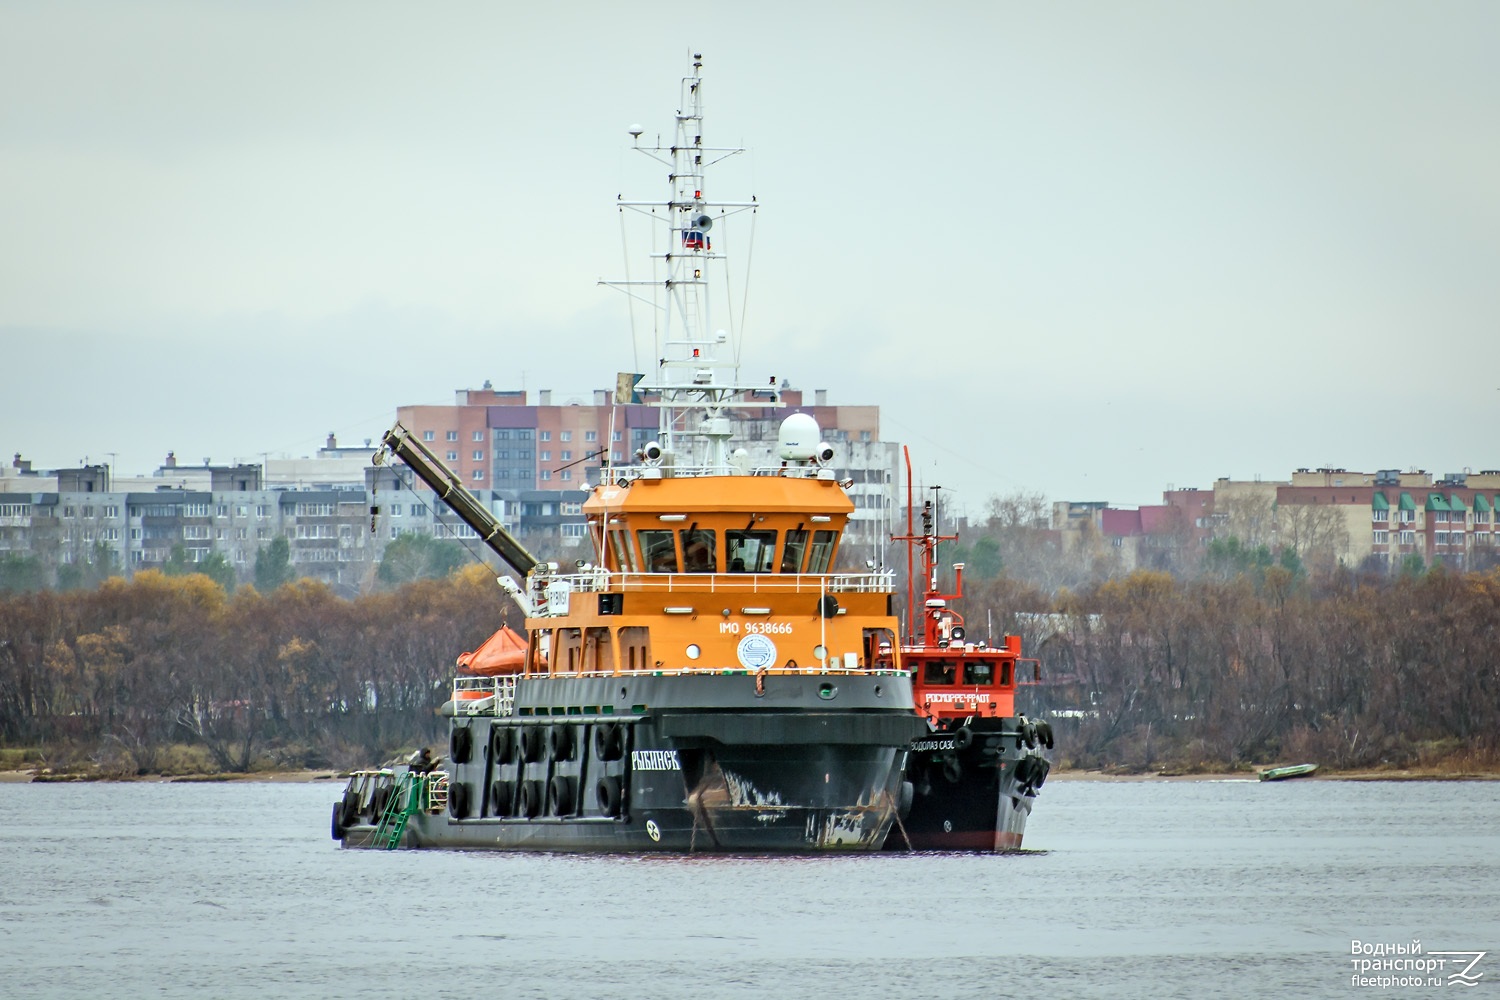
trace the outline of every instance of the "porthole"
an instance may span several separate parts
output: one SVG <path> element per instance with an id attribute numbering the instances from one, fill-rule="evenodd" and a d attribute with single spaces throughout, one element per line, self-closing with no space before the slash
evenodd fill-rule
<path id="1" fill-rule="evenodd" d="M 696 660 L 701 656 L 701 648 L 696 644 L 689 644 L 686 648 L 686 654 L 689 659 Z"/>

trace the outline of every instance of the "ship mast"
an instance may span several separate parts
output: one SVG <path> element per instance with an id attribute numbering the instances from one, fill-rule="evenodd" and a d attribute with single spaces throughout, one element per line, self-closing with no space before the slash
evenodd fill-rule
<path id="1" fill-rule="evenodd" d="M 738 367 L 724 353 L 731 350 L 727 333 L 713 324 L 710 271 L 729 277 L 721 222 L 730 215 L 757 210 L 757 201 L 710 200 L 707 184 L 708 168 L 742 152 L 744 148 L 711 146 L 704 143 L 704 91 L 701 54 L 694 54 L 692 74 L 683 78 L 671 144 L 642 145 L 640 125 L 631 128 L 635 149 L 670 168 L 667 202 L 618 199 L 620 209 L 644 213 L 666 229 L 666 250 L 651 253 L 655 275 L 652 280 L 617 280 L 601 282 L 645 300 L 645 287 L 654 288 L 651 304 L 659 310 L 655 342 L 657 358 L 654 373 L 637 384 L 638 390 L 652 395 L 651 403 L 661 408 L 660 441 L 668 468 L 711 474 L 730 473 L 728 406 L 755 390 L 767 397 L 755 400 L 757 406 L 780 406 L 777 387 L 738 385 Z"/>
<path id="2" fill-rule="evenodd" d="M 892 541 L 906 541 L 908 557 L 908 625 L 910 642 L 930 647 L 937 647 L 940 637 L 939 624 L 949 601 L 962 598 L 962 564 L 956 564 L 954 594 L 941 593 L 938 582 L 938 552 L 941 541 L 957 541 L 957 534 L 940 536 L 938 524 L 940 514 L 937 499 L 941 487 L 932 487 L 934 499 L 924 501 L 922 508 L 922 531 L 917 535 L 913 522 L 914 508 L 912 493 L 913 488 L 909 452 L 903 447 L 907 470 L 907 534 L 893 537 Z M 913 574 L 912 558 L 914 549 L 920 550 L 923 581 L 923 591 L 920 612 L 922 624 L 919 632 L 917 625 L 918 608 L 915 596 L 916 586 Z"/>

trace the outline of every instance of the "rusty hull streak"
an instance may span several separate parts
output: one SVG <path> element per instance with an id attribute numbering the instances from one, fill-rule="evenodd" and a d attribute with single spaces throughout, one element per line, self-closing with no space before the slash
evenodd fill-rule
<path id="1" fill-rule="evenodd" d="M 883 789 L 873 792 L 868 801 L 850 809 L 831 811 L 814 806 L 802 806 L 785 802 L 778 792 L 764 792 L 739 774 L 723 769 L 716 761 L 686 797 L 686 803 L 694 818 L 696 828 L 701 825 L 716 846 L 720 843 L 715 831 L 714 816 L 724 817 L 728 814 L 752 813 L 758 822 L 770 824 L 785 820 L 796 810 L 806 812 L 804 836 L 809 847 L 865 847 L 879 844 L 895 819 L 896 807 L 895 796 Z"/>

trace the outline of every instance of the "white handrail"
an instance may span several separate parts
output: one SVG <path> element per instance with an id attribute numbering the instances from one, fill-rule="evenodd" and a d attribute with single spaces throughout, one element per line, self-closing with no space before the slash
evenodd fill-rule
<path id="1" fill-rule="evenodd" d="M 714 593 L 721 590 L 756 593 L 894 593 L 894 571 L 885 570 L 862 573 L 829 574 L 723 573 L 613 573 L 602 571 L 551 576 L 547 580 L 565 582 L 573 593 L 586 593 L 607 591 L 638 592 L 669 592 L 690 591 Z"/>

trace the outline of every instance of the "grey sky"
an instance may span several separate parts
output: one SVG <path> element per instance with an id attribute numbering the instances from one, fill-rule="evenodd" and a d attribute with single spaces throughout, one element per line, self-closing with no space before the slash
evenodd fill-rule
<path id="1" fill-rule="evenodd" d="M 665 180 L 629 148 L 628 124 L 666 133 L 692 49 L 704 52 L 709 140 L 752 147 L 711 194 L 759 197 L 745 349 L 746 377 L 774 374 L 845 403 L 881 403 L 885 435 L 910 444 L 925 481 L 955 488 L 976 509 L 987 494 L 1027 488 L 1058 498 L 1154 503 L 1167 484 L 1209 486 L 1218 475 L 1280 477 L 1296 466 L 1422 467 L 1434 472 L 1500 467 L 1500 59 L 1500 7 L 1492 3 L 908 3 L 715 5 L 693 18 L 682 3 L 0 3 L 0 447 L 50 467 L 117 453 L 121 472 L 148 471 L 171 449 L 185 462 L 310 454 L 333 429 L 345 444 L 378 434 L 401 404 L 451 401 L 453 389 L 491 381 L 582 394 L 632 366 L 625 300 L 594 282 L 623 271 L 614 195 L 659 197 Z"/>

